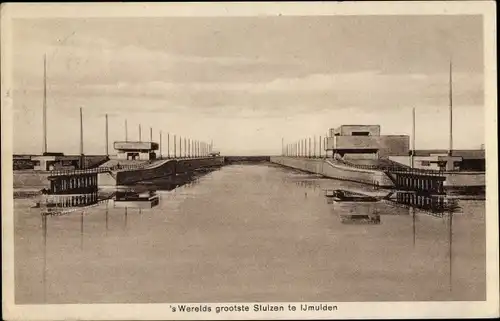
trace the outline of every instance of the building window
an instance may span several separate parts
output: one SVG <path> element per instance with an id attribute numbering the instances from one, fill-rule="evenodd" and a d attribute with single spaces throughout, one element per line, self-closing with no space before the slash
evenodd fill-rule
<path id="1" fill-rule="evenodd" d="M 369 132 L 363 131 L 354 131 L 350 134 L 353 136 L 369 136 L 370 134 Z"/>
<path id="2" fill-rule="evenodd" d="M 430 166 L 430 161 L 421 161 L 421 166 Z"/>

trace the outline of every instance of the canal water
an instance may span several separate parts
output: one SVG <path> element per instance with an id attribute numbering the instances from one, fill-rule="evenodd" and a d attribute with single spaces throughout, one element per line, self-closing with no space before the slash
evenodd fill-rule
<path id="1" fill-rule="evenodd" d="M 389 203 L 377 203 L 378 224 L 347 224 L 340 219 L 347 209 L 337 207 L 325 198 L 325 189 L 336 188 L 373 191 L 369 186 L 332 180 L 268 164 L 226 166 L 197 178 L 190 183 L 172 190 L 155 187 L 160 198 L 159 204 L 151 209 L 119 208 L 109 201 L 87 210 L 47 218 L 44 225 L 38 208 L 31 208 L 34 199 L 15 199 L 15 296 L 17 304 L 214 302 L 349 301 L 372 301 L 485 300 L 485 206 L 483 201 L 459 201 L 460 212 L 439 216 Z"/>

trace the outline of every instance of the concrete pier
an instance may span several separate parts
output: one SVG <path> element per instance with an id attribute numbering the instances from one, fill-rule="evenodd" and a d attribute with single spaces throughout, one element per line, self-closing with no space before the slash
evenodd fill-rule
<path id="1" fill-rule="evenodd" d="M 90 172 L 82 173 L 77 171 L 71 172 L 61 175 L 47 176 L 50 183 L 49 190 L 49 194 L 81 194 L 97 192 L 98 188 L 98 172 Z"/>
<path id="2" fill-rule="evenodd" d="M 343 180 L 358 182 L 375 186 L 382 188 L 390 188 L 394 187 L 394 183 L 392 181 L 383 171 L 377 170 L 354 168 L 337 164 L 327 159 L 301 158 L 281 156 L 272 156 L 269 160 L 273 163 L 292 168 L 312 173 L 319 174 L 326 177 Z"/>
<path id="3" fill-rule="evenodd" d="M 395 183 L 395 187 L 400 190 L 422 192 L 420 193 L 437 194 L 445 194 L 444 183 L 446 179 L 445 175 L 434 174 L 409 170 L 405 172 L 403 171 L 387 171 L 387 175 L 393 179 Z"/>
<path id="4" fill-rule="evenodd" d="M 224 157 L 201 157 L 199 158 L 181 159 L 159 160 L 150 164 L 146 164 L 135 169 L 110 170 L 102 172 L 98 174 L 98 185 L 103 187 L 134 184 L 142 181 L 165 177 L 174 177 L 179 174 L 189 172 L 203 168 L 219 166 L 224 165 Z"/>
<path id="5" fill-rule="evenodd" d="M 40 206 L 53 207 L 70 207 L 85 206 L 93 204 L 98 201 L 98 176 L 97 172 L 72 171 L 59 175 L 54 172 L 54 175 L 48 176 L 49 184 L 49 188 L 44 190 L 40 204 Z"/>

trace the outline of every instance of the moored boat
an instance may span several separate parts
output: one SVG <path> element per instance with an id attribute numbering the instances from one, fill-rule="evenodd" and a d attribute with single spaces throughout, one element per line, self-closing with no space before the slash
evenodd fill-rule
<path id="1" fill-rule="evenodd" d="M 325 196 L 333 198 L 334 201 L 339 202 L 378 202 L 379 200 L 378 198 L 371 196 L 363 194 L 345 190 L 337 189 L 333 190 L 326 190 L 325 192 Z"/>

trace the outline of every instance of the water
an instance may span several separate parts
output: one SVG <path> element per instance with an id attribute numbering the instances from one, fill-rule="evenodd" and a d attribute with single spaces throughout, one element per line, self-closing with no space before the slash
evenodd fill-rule
<path id="1" fill-rule="evenodd" d="M 188 184 L 169 191 L 158 189 L 160 204 L 150 209 L 114 208 L 112 202 L 87 210 L 56 217 L 47 217 L 45 227 L 38 209 L 29 208 L 34 202 L 29 199 L 15 199 L 15 261 L 16 303 L 151 303 L 184 302 L 343 301 L 485 300 L 485 209 L 483 201 L 460 201 L 461 213 L 439 217 L 387 203 L 376 204 L 381 221 L 377 224 L 342 224 L 341 217 L 346 211 L 327 202 L 323 189 L 336 188 L 372 191 L 370 187 L 327 179 L 271 165 L 230 165 L 205 175 Z"/>

